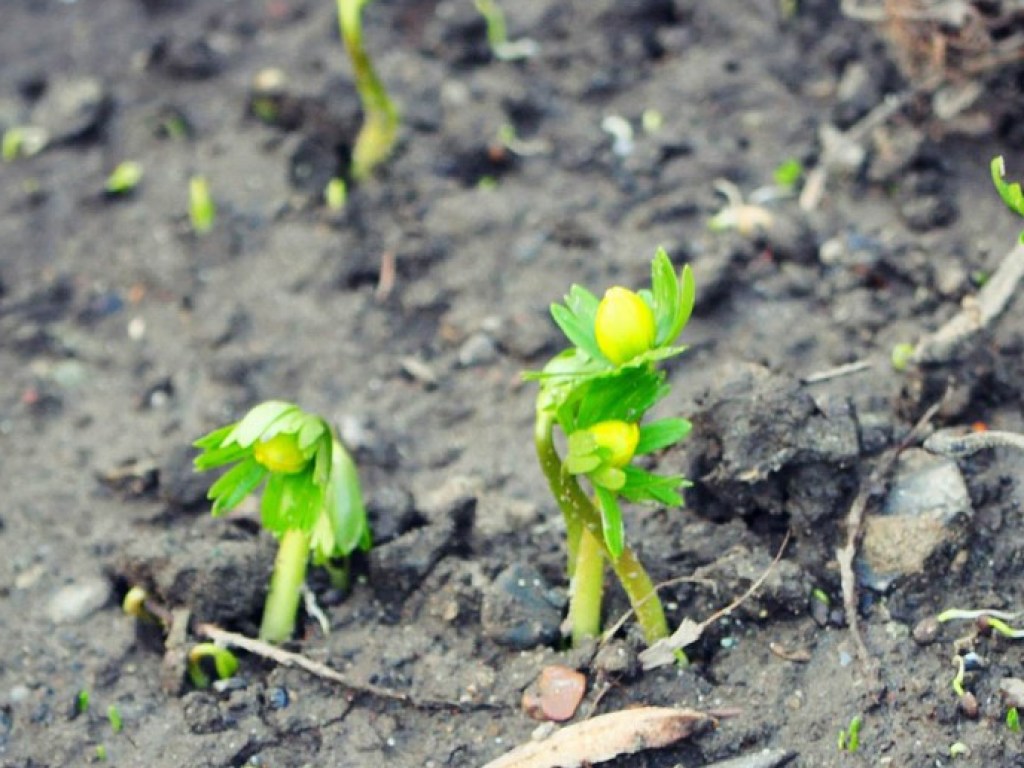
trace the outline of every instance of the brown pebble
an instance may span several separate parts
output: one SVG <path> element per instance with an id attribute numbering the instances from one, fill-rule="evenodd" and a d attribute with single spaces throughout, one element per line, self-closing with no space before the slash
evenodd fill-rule
<path id="1" fill-rule="evenodd" d="M 560 722 L 572 718 L 578 708 L 586 689 L 586 679 L 583 674 L 571 668 L 560 665 L 551 665 L 543 669 L 538 679 L 523 693 L 522 708 L 527 715 L 534 719 Z"/>
<path id="2" fill-rule="evenodd" d="M 938 635 L 940 629 L 940 625 L 937 619 L 933 615 L 923 619 L 916 624 L 912 632 L 913 638 L 918 645 L 928 645 L 935 641 Z"/>
<path id="3" fill-rule="evenodd" d="M 973 693 L 968 691 L 961 696 L 958 702 L 958 706 L 965 717 L 972 720 L 977 719 L 979 712 L 979 706 L 976 698 Z"/>

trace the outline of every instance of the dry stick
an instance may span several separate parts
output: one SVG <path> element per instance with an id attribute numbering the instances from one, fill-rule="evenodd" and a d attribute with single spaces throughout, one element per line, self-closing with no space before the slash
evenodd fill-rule
<path id="1" fill-rule="evenodd" d="M 1024 451 L 1024 434 L 995 430 L 988 430 L 964 434 L 955 429 L 944 429 L 934 433 L 925 440 L 923 447 L 928 451 L 951 458 L 963 458 L 984 449 L 1005 447 Z"/>
<path id="2" fill-rule="evenodd" d="M 414 699 L 410 694 L 368 683 L 357 682 L 324 664 L 297 653 L 290 652 L 270 644 L 241 634 L 228 631 L 208 623 L 199 625 L 194 629 L 199 634 L 227 647 L 240 648 L 255 655 L 271 660 L 284 667 L 297 667 L 315 676 L 335 682 L 355 692 L 405 703 L 422 708 L 446 708 L 467 709 L 467 703 L 440 699 Z M 482 705 L 475 704 L 471 706 L 477 707 Z"/>
<path id="3" fill-rule="evenodd" d="M 865 513 L 868 503 L 874 498 L 884 494 L 889 475 L 900 453 L 919 438 L 951 394 L 950 387 L 940 400 L 930 407 L 901 441 L 884 454 L 861 487 L 848 512 L 846 520 L 847 537 L 845 545 L 837 549 L 837 558 L 840 569 L 843 604 L 850 632 L 854 640 L 858 655 L 868 674 L 875 678 L 877 671 L 874 661 L 862 637 L 857 610 L 857 585 L 853 565 L 863 531 Z"/>
<path id="4" fill-rule="evenodd" d="M 914 360 L 918 363 L 940 364 L 954 359 L 958 352 L 979 333 L 985 329 L 1003 312 L 1024 276 L 1024 243 L 1019 242 L 1006 256 L 975 297 L 966 299 L 960 312 L 952 318 L 937 331 L 921 340 L 915 349 Z"/>
<path id="5" fill-rule="evenodd" d="M 873 363 L 868 360 L 861 360 L 845 364 L 832 368 L 810 374 L 800 379 L 801 383 L 806 385 L 824 382 L 843 377 L 856 374 L 873 368 Z"/>

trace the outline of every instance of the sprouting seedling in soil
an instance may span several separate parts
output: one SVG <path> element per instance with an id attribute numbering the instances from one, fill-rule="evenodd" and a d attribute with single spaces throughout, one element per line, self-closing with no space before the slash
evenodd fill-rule
<path id="1" fill-rule="evenodd" d="M 195 459 L 196 470 L 203 471 L 231 464 L 231 468 L 212 485 L 207 496 L 213 500 L 212 514 L 216 517 L 232 509 L 265 482 L 261 502 L 261 523 L 280 541 L 260 630 L 260 639 L 270 642 L 283 642 L 292 636 L 310 553 L 315 564 L 327 566 L 339 586 L 347 582 L 348 556 L 356 550 L 369 550 L 371 538 L 355 464 L 326 421 L 287 402 L 268 401 L 254 407 L 239 422 L 222 427 L 197 440 L 195 445 L 203 451 Z M 344 563 L 340 568 L 331 568 L 338 559 Z"/>
<path id="2" fill-rule="evenodd" d="M 1024 218 L 1024 192 L 1019 182 L 1008 183 L 1004 179 L 1006 172 L 1004 158 L 998 155 L 991 162 L 991 171 L 993 182 L 1002 200 L 1011 211 Z M 1024 231 L 1019 236 L 1020 242 L 1024 243 Z"/>
<path id="3" fill-rule="evenodd" d="M 107 718 L 113 733 L 120 733 L 123 729 L 123 720 L 119 709 L 116 705 L 112 704 L 107 708 Z"/>
<path id="4" fill-rule="evenodd" d="M 234 676 L 238 668 L 238 660 L 230 650 L 219 646 L 214 643 L 200 643 L 190 650 L 187 657 L 187 671 L 190 679 L 197 688 L 208 688 L 214 680 L 224 680 Z"/>
<path id="5" fill-rule="evenodd" d="M 372 0 L 336 0 L 341 36 L 351 61 L 356 88 L 363 108 L 364 120 L 353 146 L 351 172 L 352 179 L 357 181 L 368 177 L 376 166 L 390 156 L 397 138 L 399 123 L 399 112 L 378 76 L 363 43 L 361 16 L 362 9 Z"/>
<path id="6" fill-rule="evenodd" d="M 859 747 L 859 736 L 862 724 L 862 719 L 858 714 L 851 719 L 847 729 L 839 731 L 837 746 L 839 750 L 854 753 L 858 751 Z"/>
<path id="7" fill-rule="evenodd" d="M 504 12 L 495 0 L 474 0 L 475 7 L 485 21 L 488 44 L 495 58 L 500 61 L 510 61 L 532 57 L 537 54 L 539 47 L 536 42 L 528 38 L 524 38 L 514 41 L 508 40 L 507 27 Z"/>
<path id="8" fill-rule="evenodd" d="M 205 178 L 201 176 L 193 176 L 189 181 L 189 218 L 193 231 L 199 235 L 203 235 L 212 230 L 216 217 L 216 207 Z"/>
<path id="9" fill-rule="evenodd" d="M 90 705 L 90 695 L 88 690 L 82 688 L 76 696 L 74 711 L 76 716 L 88 713 Z"/>
<path id="10" fill-rule="evenodd" d="M 673 506 L 682 505 L 679 489 L 690 484 L 680 475 L 655 475 L 633 464 L 634 459 L 672 445 L 690 433 L 690 422 L 675 417 L 642 424 L 645 415 L 670 389 L 656 364 L 685 350 L 674 344 L 692 312 L 695 290 L 691 271 L 686 267 L 677 275 L 666 253 L 660 248 L 652 263 L 652 290 L 637 293 L 622 287 L 609 288 L 602 300 L 575 284 L 562 304 L 552 305 L 552 316 L 573 346 L 554 357 L 541 372 L 527 374 L 527 378 L 539 381 L 534 439 L 541 468 L 565 519 L 567 531 L 568 573 L 571 580 L 569 618 L 574 643 L 599 635 L 605 562 L 609 563 L 626 592 L 649 645 L 669 635 L 662 605 L 648 575 L 625 539 L 621 502 L 653 502 Z M 567 450 L 563 458 L 555 445 L 556 426 L 565 434 Z"/>
<path id="11" fill-rule="evenodd" d="M 1021 730 L 1020 718 L 1018 708 L 1015 706 L 1011 706 L 1007 711 L 1005 721 L 1007 728 L 1014 733 L 1019 733 Z"/>
<path id="12" fill-rule="evenodd" d="M 804 169 L 802 163 L 798 160 L 794 158 L 789 158 L 776 167 L 773 172 L 773 179 L 776 185 L 782 189 L 791 190 L 795 187 L 804 173 Z"/>
<path id="13" fill-rule="evenodd" d="M 343 178 L 331 178 L 325 188 L 324 195 L 324 200 L 328 209 L 333 212 L 340 212 L 344 207 L 347 200 L 347 186 Z"/>
<path id="14" fill-rule="evenodd" d="M 133 191 L 141 181 L 143 176 L 143 166 L 136 161 L 127 160 L 118 164 L 108 177 L 104 188 L 107 195 L 112 196 L 121 196 L 126 195 Z"/>

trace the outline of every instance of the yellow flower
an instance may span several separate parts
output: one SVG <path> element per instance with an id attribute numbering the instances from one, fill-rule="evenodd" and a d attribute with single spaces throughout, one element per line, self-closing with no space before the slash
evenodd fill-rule
<path id="1" fill-rule="evenodd" d="M 253 448 L 253 456 L 255 460 L 271 472 L 287 474 L 297 473 L 306 467 L 309 460 L 299 448 L 295 434 L 279 433 L 268 440 L 256 442 Z"/>
<path id="2" fill-rule="evenodd" d="M 639 428 L 637 424 L 618 420 L 608 420 L 593 425 L 587 430 L 593 437 L 597 445 L 610 451 L 611 455 L 608 461 L 609 465 L 616 468 L 621 468 L 629 464 L 633 457 L 639 441 Z"/>
<path id="3" fill-rule="evenodd" d="M 621 287 L 612 287 L 607 290 L 597 309 L 595 320 L 595 337 L 601 353 L 615 365 L 620 365 L 651 349 L 655 342 L 656 326 L 653 312 L 647 303 L 637 293 Z"/>

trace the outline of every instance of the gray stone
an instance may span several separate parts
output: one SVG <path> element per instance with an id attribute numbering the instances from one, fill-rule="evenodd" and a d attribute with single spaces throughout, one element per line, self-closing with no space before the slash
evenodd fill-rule
<path id="1" fill-rule="evenodd" d="M 49 619 L 56 624 L 65 624 L 78 622 L 98 611 L 108 603 L 111 597 L 110 583 L 100 577 L 95 577 L 76 582 L 60 589 L 52 596 L 46 607 L 46 612 Z"/>
<path id="2" fill-rule="evenodd" d="M 99 80 L 91 77 L 68 77 L 55 79 L 49 83 L 44 95 L 32 112 L 32 124 L 44 130 L 51 143 L 78 140 L 95 133 L 102 125 L 110 114 L 112 103 L 111 97 Z"/>
<path id="3" fill-rule="evenodd" d="M 565 600 L 560 592 L 551 588 L 537 569 L 528 564 L 516 563 L 503 570 L 484 593 L 481 618 L 484 634 L 500 645 L 519 650 L 525 650 L 541 644 L 554 643 L 560 636 L 560 627 Z"/>
<path id="4" fill-rule="evenodd" d="M 460 347 L 457 357 L 459 365 L 463 367 L 471 367 L 493 363 L 498 358 L 498 349 L 493 339 L 485 333 L 474 333 Z"/>
<path id="5" fill-rule="evenodd" d="M 967 488 L 955 461 L 918 449 L 909 449 L 900 456 L 888 495 L 881 512 L 867 516 L 865 521 L 860 563 L 862 581 L 871 588 L 881 591 L 889 589 L 898 579 L 923 572 L 928 559 L 944 548 L 956 542 L 959 535 L 958 522 L 971 517 L 973 512 Z"/>

